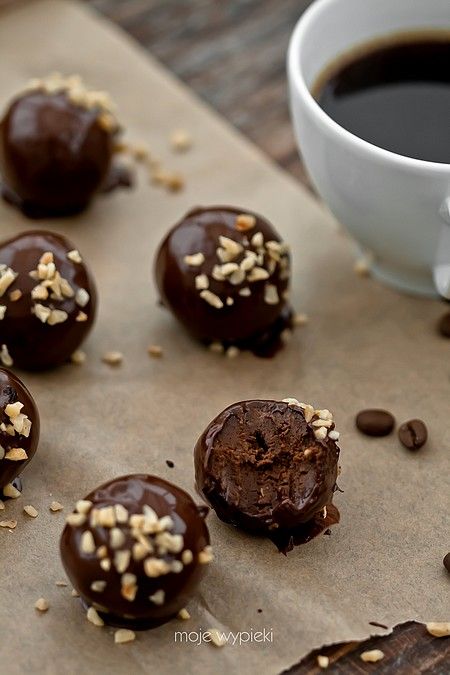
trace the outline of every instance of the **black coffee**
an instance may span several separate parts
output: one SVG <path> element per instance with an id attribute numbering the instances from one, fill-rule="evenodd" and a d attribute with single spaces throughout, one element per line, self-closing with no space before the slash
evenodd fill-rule
<path id="1" fill-rule="evenodd" d="M 324 71 L 314 86 L 312 93 L 325 112 L 340 125 L 357 136 L 375 145 L 404 156 L 441 163 L 450 163 L 450 33 L 437 32 L 420 35 L 398 35 L 389 40 L 374 42 L 339 58 Z"/>

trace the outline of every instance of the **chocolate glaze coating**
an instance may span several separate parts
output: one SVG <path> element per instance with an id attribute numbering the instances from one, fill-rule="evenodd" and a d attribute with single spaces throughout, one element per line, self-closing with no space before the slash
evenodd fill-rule
<path id="1" fill-rule="evenodd" d="M 38 445 L 40 429 L 40 423 L 39 414 L 33 397 L 21 380 L 8 370 L 0 368 L 0 497 L 2 488 L 13 481 L 31 460 L 35 453 Z M 28 457 L 15 461 L 8 458 L 8 452 L 17 448 L 23 449 Z M 17 406 L 13 412 L 8 406 L 21 403 L 23 407 Z"/>
<path id="2" fill-rule="evenodd" d="M 300 406 L 269 400 L 251 400 L 236 403 L 228 407 L 211 422 L 198 440 L 194 450 L 196 484 L 198 491 L 216 512 L 221 520 L 256 534 L 276 535 L 278 540 L 284 542 L 279 548 L 289 550 L 294 533 L 301 541 L 301 532 L 294 532 L 306 525 L 304 541 L 310 539 L 311 521 L 319 514 L 322 519 L 324 507 L 330 506 L 335 488 L 338 469 L 339 447 L 329 436 L 322 440 L 316 438 L 318 427 L 312 424 L 317 416 L 307 423 L 304 411 Z M 334 430 L 334 422 L 328 430 Z"/>
<path id="3" fill-rule="evenodd" d="M 0 305 L 7 307 L 3 318 L 0 322 L 0 344 L 6 345 L 15 366 L 27 370 L 41 370 L 54 367 L 66 362 L 85 338 L 90 330 L 95 319 L 97 300 L 95 284 L 92 276 L 84 262 L 75 262 L 67 258 L 67 253 L 75 249 L 74 245 L 62 236 L 48 232 L 36 230 L 23 233 L 5 242 L 0 245 L 0 265 L 5 265 L 18 275 L 0 298 Z M 47 252 L 52 253 L 57 272 L 67 281 L 75 294 L 81 289 L 87 291 L 90 300 L 82 307 L 77 300 L 77 295 L 57 300 L 50 297 L 44 300 L 33 299 L 31 294 L 34 288 L 41 282 L 37 279 L 30 277 L 30 272 L 37 268 L 42 255 Z M 66 312 L 68 316 L 66 320 L 53 326 L 43 322 L 33 313 L 37 304 Z M 16 290 L 20 290 L 22 294 L 18 300 L 12 301 L 10 294 Z M 87 319 L 81 321 L 83 313 Z"/>
<path id="4" fill-rule="evenodd" d="M 232 345 L 262 353 L 265 346 L 278 340 L 281 332 L 291 324 L 291 311 L 287 301 L 287 293 L 289 282 L 289 256 L 280 238 L 270 223 L 259 215 L 233 207 L 216 206 L 191 210 L 168 234 L 162 243 L 156 256 L 155 275 L 162 303 L 169 309 L 194 337 L 206 343 L 218 341 L 226 346 Z M 256 266 L 270 272 L 266 280 L 249 281 L 249 271 L 242 282 L 233 285 L 229 274 L 223 281 L 212 277 L 214 267 L 223 264 L 216 251 L 221 247 L 219 236 L 224 236 L 241 245 L 242 249 L 230 262 L 240 264 L 248 251 L 260 252 L 262 258 Z M 201 290 L 195 284 L 198 275 L 206 275 L 208 279 L 208 290 L 218 297 L 223 304 L 221 308 L 214 307 L 201 296 Z M 239 214 L 248 214 L 256 219 L 254 228 L 241 232 L 236 226 L 236 219 Z M 274 260 L 265 246 L 265 242 L 275 242 L 283 245 L 282 262 Z M 187 264 L 185 257 L 197 253 L 204 254 L 204 262 L 199 265 Z M 266 301 L 267 286 L 275 287 L 276 300 L 272 305 Z M 262 233 L 264 245 L 260 248 L 252 244 L 252 237 L 257 233 Z M 250 295 L 240 295 L 242 289 L 250 289 Z"/>
<path id="5" fill-rule="evenodd" d="M 70 102 L 65 93 L 50 94 L 43 91 L 31 91 L 16 98 L 10 105 L 0 123 L 0 170 L 3 178 L 4 196 L 30 217 L 62 216 L 77 213 L 84 209 L 98 190 L 102 187 L 110 171 L 113 154 L 114 135 L 102 128 L 98 121 L 98 110 L 90 110 Z"/>
<path id="6" fill-rule="evenodd" d="M 204 507 L 197 507 L 189 495 L 178 487 L 158 477 L 140 474 L 121 477 L 106 483 L 89 494 L 86 499 L 92 503 L 85 523 L 79 526 L 67 524 L 62 534 L 60 548 L 63 565 L 73 585 L 86 603 L 98 609 L 106 621 L 114 625 L 129 625 L 136 628 L 144 628 L 156 626 L 172 618 L 188 602 L 204 571 L 206 561 L 200 559 L 206 552 L 209 557 L 209 534 L 204 520 L 206 515 Z M 93 510 L 116 505 L 124 506 L 129 515 L 142 514 L 145 506 L 151 507 L 159 519 L 169 515 L 173 522 L 167 531 L 172 535 L 180 535 L 182 546 L 171 552 L 160 551 L 154 534 L 144 535 L 152 544 L 155 552 L 145 553 L 144 559 L 135 559 L 133 546 L 138 542 L 128 521 L 114 524 L 119 529 L 121 542 L 118 548 L 112 548 L 112 528 L 92 524 Z M 123 574 L 135 575 L 136 593 L 127 599 L 123 593 Z M 152 577 L 146 573 L 146 563 L 150 559 L 167 565 L 168 571 Z M 132 551 L 129 564 L 119 572 L 116 568 L 115 557 L 118 551 Z M 85 531 L 92 532 L 96 550 L 90 552 L 83 551 L 82 538 Z M 102 569 L 98 555 L 100 546 L 106 546 L 107 552 L 105 558 L 112 562 L 109 570 Z M 91 589 L 94 581 L 105 581 L 107 586 L 100 592 Z M 159 591 L 163 591 L 163 602 L 159 604 L 149 598 Z M 181 563 L 186 550 L 193 554 L 190 562 Z M 170 571 L 174 565 L 181 566 L 181 570 Z"/>

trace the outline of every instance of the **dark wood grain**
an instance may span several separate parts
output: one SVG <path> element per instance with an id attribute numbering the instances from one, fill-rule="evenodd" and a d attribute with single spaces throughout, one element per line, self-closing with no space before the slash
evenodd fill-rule
<path id="1" fill-rule="evenodd" d="M 289 118 L 285 69 L 285 56 L 290 35 L 297 20 L 312 0 L 87 0 L 89 4 L 122 27 L 214 108 L 260 147 L 273 159 L 309 187 L 309 183 L 298 155 Z M 415 675 L 422 672 L 431 675 L 449 675 L 450 638 L 438 639 L 428 635 L 423 625 L 410 622 L 396 627 L 391 636 L 375 638 L 362 643 L 346 643 L 318 650 L 331 658 L 328 673 L 373 673 L 389 675 Z M 321 672 L 316 663 L 317 650 L 292 668 L 289 673 L 299 675 Z M 365 664 L 359 657 L 361 652 L 375 647 L 385 652 L 385 658 L 377 664 Z"/>

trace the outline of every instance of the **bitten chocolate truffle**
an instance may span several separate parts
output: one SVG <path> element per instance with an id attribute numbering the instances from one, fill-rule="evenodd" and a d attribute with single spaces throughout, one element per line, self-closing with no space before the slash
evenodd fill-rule
<path id="1" fill-rule="evenodd" d="M 105 184 L 111 171 L 115 139 L 119 130 L 113 111 L 113 104 L 105 92 L 88 90 L 78 76 L 65 78 L 58 74 L 54 74 L 44 79 L 34 79 L 10 104 L 0 124 L 0 167 L 3 183 L 3 196 L 30 217 L 48 217 L 74 214 L 84 209 L 95 195 Z"/>
<path id="2" fill-rule="evenodd" d="M 288 289 L 290 274 L 290 262 L 288 248 L 268 221 L 258 215 L 236 208 L 219 206 L 193 209 L 172 229 L 162 243 L 156 258 L 155 275 L 162 303 L 166 306 L 194 337 L 219 349 L 236 348 L 249 349 L 261 355 L 271 355 L 280 345 L 280 334 L 292 324 L 292 314 L 288 302 Z"/>
<path id="3" fill-rule="evenodd" d="M 44 231 L 29 231 L 0 244 L 0 363 L 7 367 L 15 366 L 27 370 L 41 370 L 55 367 L 67 361 L 86 337 L 94 321 L 96 310 L 96 291 L 93 279 L 79 251 L 65 237 Z"/>
<path id="4" fill-rule="evenodd" d="M 84 499 L 77 502 L 75 511 L 67 517 L 67 523 L 62 535 L 60 547 L 63 564 L 73 585 L 87 605 L 97 610 L 105 621 L 113 625 L 143 628 L 155 626 L 167 621 L 185 606 L 195 589 L 207 564 L 213 560 L 208 532 L 205 522 L 205 507 L 197 507 L 189 495 L 177 486 L 155 476 L 136 474 L 115 479 L 97 488 Z"/>
<path id="5" fill-rule="evenodd" d="M 0 368 L 0 497 L 4 488 L 7 496 L 12 482 L 22 471 L 35 454 L 38 445 L 40 428 L 40 423 L 38 411 L 32 395 L 18 377 L 7 370 Z"/>
<path id="6" fill-rule="evenodd" d="M 236 403 L 228 407 L 211 422 L 198 440 L 194 451 L 196 484 L 198 491 L 223 521 L 253 533 L 269 536 L 284 553 L 296 544 L 304 543 L 338 520 L 338 512 L 332 504 L 338 471 L 339 448 L 337 444 L 339 437 L 330 410 L 316 410 L 313 406 L 299 402 L 295 399 L 286 399 L 281 402 L 266 400 L 252 400 Z"/>

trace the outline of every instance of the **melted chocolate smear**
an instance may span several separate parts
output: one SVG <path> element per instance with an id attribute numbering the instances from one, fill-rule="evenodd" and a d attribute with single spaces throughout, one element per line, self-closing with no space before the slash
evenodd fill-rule
<path id="1" fill-rule="evenodd" d="M 118 163 L 112 165 L 109 173 L 102 187 L 101 192 L 104 193 L 110 193 L 117 189 L 123 188 L 128 189 L 134 187 L 134 175 L 131 169 L 123 164 Z"/>
<path id="2" fill-rule="evenodd" d="M 340 515 L 338 509 L 332 504 L 326 506 L 327 512 L 325 519 L 321 510 L 314 518 L 300 526 L 291 530 L 276 531 L 268 536 L 277 547 L 279 551 L 285 555 L 297 546 L 304 544 L 312 540 L 331 526 L 340 522 Z"/>
<path id="3" fill-rule="evenodd" d="M 46 218 L 72 216 L 77 214 L 84 210 L 85 205 L 74 207 L 72 206 L 68 208 L 55 211 L 49 210 L 23 200 L 5 184 L 3 182 L 0 186 L 1 196 L 6 203 L 16 208 L 22 212 L 24 216 L 30 219 L 37 220 Z"/>

